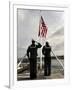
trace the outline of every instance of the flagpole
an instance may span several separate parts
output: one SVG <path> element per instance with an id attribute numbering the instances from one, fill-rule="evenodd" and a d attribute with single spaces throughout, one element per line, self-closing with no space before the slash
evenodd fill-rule
<path id="1" fill-rule="evenodd" d="M 40 49 L 40 58 L 39 65 L 41 71 L 42 68 L 42 46 Z M 39 37 L 39 41 L 43 47 L 42 43 L 42 39 L 43 38 Z"/>
<path id="2" fill-rule="evenodd" d="M 40 70 L 42 70 L 42 48 L 41 46 L 40 53 Z M 41 14 L 41 9 L 40 11 L 40 17 L 39 24 L 39 28 L 40 30 L 40 26 Z M 41 44 L 42 44 L 42 38 L 40 36 L 40 40 Z M 42 45 L 42 46 L 43 46 L 44 45 Z"/>
<path id="3" fill-rule="evenodd" d="M 44 21 L 41 15 L 41 9 L 40 11 L 40 20 L 39 27 L 39 31 L 40 41 L 43 47 L 44 45 L 44 40 L 45 42 L 44 38 L 47 38 L 43 35 L 46 34 L 46 30 L 47 32 L 46 27 Z M 41 50 L 40 53 L 41 51 L 40 58 L 40 69 L 42 69 L 42 63 L 43 65 L 42 56 L 43 58 L 42 52 L 42 48 L 41 46 Z M 41 29 L 42 29 L 42 30 L 41 31 Z"/>
<path id="4" fill-rule="evenodd" d="M 42 71 L 43 66 L 42 68 L 43 64 L 43 60 L 41 59 L 43 59 L 42 50 L 43 47 L 46 39 L 43 37 L 44 38 L 40 38 L 41 42 L 42 45 L 41 50 L 40 62 L 40 68 Z"/>

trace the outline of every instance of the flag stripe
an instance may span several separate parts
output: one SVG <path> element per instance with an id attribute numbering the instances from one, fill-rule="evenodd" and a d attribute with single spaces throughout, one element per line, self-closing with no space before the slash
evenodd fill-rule
<path id="1" fill-rule="evenodd" d="M 39 27 L 39 31 L 38 36 L 42 37 L 46 37 L 47 33 L 47 26 L 46 26 L 42 16 L 41 17 Z"/>

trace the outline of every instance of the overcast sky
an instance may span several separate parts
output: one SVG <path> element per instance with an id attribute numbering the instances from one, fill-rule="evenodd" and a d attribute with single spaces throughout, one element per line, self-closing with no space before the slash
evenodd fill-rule
<path id="1" fill-rule="evenodd" d="M 39 25 L 40 17 L 42 16 L 44 20 L 46 25 L 47 25 L 48 29 L 46 40 L 46 41 L 50 41 L 49 42 L 52 47 L 52 48 L 54 51 L 56 55 L 64 55 L 64 12 L 62 11 L 54 11 L 50 10 L 44 11 L 46 10 L 42 11 L 44 10 L 39 11 L 41 10 L 32 10 L 18 9 L 17 12 L 17 25 L 18 29 L 17 27 L 18 36 L 18 40 L 17 44 L 18 46 L 17 50 L 18 54 L 18 58 L 19 57 L 25 56 L 24 55 L 26 52 L 27 48 L 31 43 L 32 38 L 40 42 L 41 42 L 39 36 L 38 38 Z M 39 54 L 40 56 L 40 51 Z"/>

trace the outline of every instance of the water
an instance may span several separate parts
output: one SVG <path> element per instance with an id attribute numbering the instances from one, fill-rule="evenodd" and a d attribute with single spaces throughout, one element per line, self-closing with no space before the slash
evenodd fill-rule
<path id="1" fill-rule="evenodd" d="M 42 70 L 39 69 L 37 66 L 37 79 L 60 79 L 60 78 L 64 78 L 64 71 L 62 67 L 60 64 L 56 59 L 53 59 L 51 60 L 51 76 L 50 77 L 44 77 L 44 69 L 42 68 Z M 30 76 L 29 68 L 27 70 L 23 70 L 23 72 L 17 74 L 17 78 L 18 80 L 29 80 Z M 60 59 L 60 61 L 64 65 L 64 59 Z M 24 62 L 22 63 L 25 66 L 27 64 L 29 65 L 29 62 L 24 63 Z M 39 60 L 38 60 L 38 64 L 39 64 Z M 43 63 L 44 66 L 44 63 Z M 38 65 L 37 65 L 38 66 Z"/>

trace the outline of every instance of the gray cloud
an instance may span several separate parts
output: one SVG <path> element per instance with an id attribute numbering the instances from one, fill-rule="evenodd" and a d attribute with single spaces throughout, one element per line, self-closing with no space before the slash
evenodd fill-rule
<path id="1" fill-rule="evenodd" d="M 18 49 L 17 47 L 18 51 L 17 49 L 18 57 L 19 57 L 23 56 L 26 52 L 26 50 L 28 46 L 29 45 L 30 45 L 32 37 L 33 38 L 36 40 L 40 41 L 39 36 L 38 38 L 39 24 L 40 16 L 42 15 L 43 18 L 48 28 L 47 36 L 46 41 L 47 39 L 50 43 L 50 44 L 55 51 L 55 52 L 58 51 L 58 54 L 64 54 L 60 52 L 64 52 L 63 47 L 64 49 L 64 45 L 60 43 L 64 43 L 64 24 L 63 26 L 64 22 L 64 12 L 57 11 L 53 11 L 47 10 L 46 11 L 42 10 L 43 11 L 37 10 L 30 10 L 18 9 L 17 14 L 17 33 L 18 39 L 17 37 L 18 41 L 17 39 L 17 45 Z"/>
<path id="2" fill-rule="evenodd" d="M 60 36 L 64 36 L 64 27 L 62 26 L 61 28 L 57 30 L 52 34 L 51 34 L 50 38 L 53 37 Z"/>

